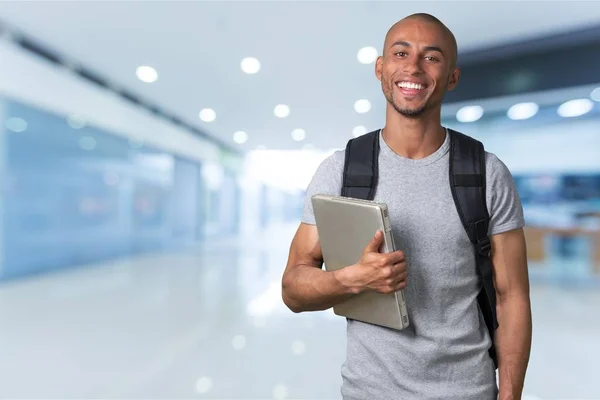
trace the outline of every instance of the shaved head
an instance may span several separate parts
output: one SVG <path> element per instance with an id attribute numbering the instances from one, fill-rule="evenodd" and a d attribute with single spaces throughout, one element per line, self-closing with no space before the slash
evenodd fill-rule
<path id="1" fill-rule="evenodd" d="M 388 103 L 388 113 L 396 112 L 406 118 L 425 118 L 439 114 L 445 93 L 457 86 L 461 71 L 457 66 L 457 42 L 452 32 L 439 19 L 429 14 L 419 13 L 410 15 L 395 23 L 386 34 L 382 55 L 378 57 L 376 64 L 376 74 Z"/>
<path id="2" fill-rule="evenodd" d="M 457 64 L 458 51 L 458 47 L 456 39 L 454 35 L 448 27 L 433 15 L 425 13 L 415 13 L 404 18 L 395 23 L 388 31 L 386 35 L 383 50 L 383 55 L 385 56 L 386 51 L 390 34 L 400 27 L 404 22 L 412 20 L 418 20 L 437 25 L 442 31 L 445 37 L 448 41 L 451 49 L 450 60 L 451 68 L 455 68 Z"/>

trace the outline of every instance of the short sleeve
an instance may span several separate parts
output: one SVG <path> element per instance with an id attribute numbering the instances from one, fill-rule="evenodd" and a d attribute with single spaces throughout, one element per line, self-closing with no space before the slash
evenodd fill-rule
<path id="1" fill-rule="evenodd" d="M 486 194 L 488 210 L 490 215 L 490 223 L 488 234 L 493 235 L 519 228 L 524 227 L 524 218 L 522 205 L 512 174 L 506 165 L 495 155 L 491 153 L 486 153 Z"/>
<path id="2" fill-rule="evenodd" d="M 302 222 L 308 224 L 314 225 L 316 223 L 311 199 L 313 195 L 317 194 L 334 195 L 340 195 L 341 191 L 343 175 L 344 151 L 337 151 L 328 157 L 320 164 L 306 190 L 304 200 Z"/>

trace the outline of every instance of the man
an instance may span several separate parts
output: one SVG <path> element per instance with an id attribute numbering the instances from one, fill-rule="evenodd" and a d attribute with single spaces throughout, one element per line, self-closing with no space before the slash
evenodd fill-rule
<path id="1" fill-rule="evenodd" d="M 294 312 L 325 310 L 355 294 L 369 289 L 387 294 L 404 288 L 412 326 L 400 331 L 351 320 L 347 324 L 347 358 L 342 368 L 342 394 L 344 399 L 382 400 L 387 399 L 440 399 L 483 400 L 520 398 L 529 357 L 531 336 L 531 318 L 522 208 L 510 171 L 495 155 L 486 152 L 486 196 L 490 219 L 489 233 L 492 244 L 492 258 L 496 290 L 498 327 L 495 333 L 499 381 L 497 386 L 494 364 L 488 352 L 491 341 L 476 301 L 481 285 L 477 274 L 472 245 L 462 225 L 453 201 L 449 183 L 449 134 L 441 125 L 441 106 L 445 92 L 457 86 L 460 74 L 457 63 L 457 46 L 453 34 L 436 18 L 427 14 L 415 14 L 395 23 L 386 36 L 382 56 L 376 61 L 376 73 L 387 102 L 385 127 L 380 131 L 379 180 L 374 201 L 387 202 L 395 241 L 400 251 L 388 255 L 377 253 L 382 238 L 379 232 L 364 250 L 361 260 L 355 264 L 334 272 L 322 270 L 322 256 L 310 198 L 315 193 L 340 195 L 345 152 L 339 150 L 321 164 L 307 190 L 303 219 L 292 242 L 287 266 L 282 279 L 282 293 L 285 304 Z"/>

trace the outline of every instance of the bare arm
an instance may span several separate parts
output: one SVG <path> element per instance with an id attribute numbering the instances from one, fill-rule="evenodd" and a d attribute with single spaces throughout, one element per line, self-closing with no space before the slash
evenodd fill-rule
<path id="1" fill-rule="evenodd" d="M 294 312 L 326 310 L 343 301 L 352 295 L 352 290 L 342 283 L 339 276 L 342 270 L 327 272 L 322 269 L 323 260 L 316 226 L 301 223 L 292 242 L 287 265 L 282 280 L 282 294 L 284 303 Z"/>
<path id="2" fill-rule="evenodd" d="M 494 266 L 494 275 L 497 297 L 497 316 L 499 325 L 495 335 L 499 376 L 499 400 L 521 399 L 525 377 L 530 355 L 532 331 L 532 320 L 529 293 L 529 281 L 528 277 L 525 239 L 522 228 L 492 236 L 492 259 Z"/>
<path id="3" fill-rule="evenodd" d="M 378 253 L 383 239 L 382 231 L 377 232 L 371 241 L 366 245 L 361 258 L 356 264 L 331 272 L 322 270 L 323 259 L 316 226 L 301 223 L 291 244 L 288 261 L 282 280 L 282 295 L 284 303 L 294 312 L 326 310 L 342 302 L 351 296 L 366 290 L 373 290 L 386 294 L 395 292 L 406 287 L 407 267 L 402 251 L 385 254 Z"/>

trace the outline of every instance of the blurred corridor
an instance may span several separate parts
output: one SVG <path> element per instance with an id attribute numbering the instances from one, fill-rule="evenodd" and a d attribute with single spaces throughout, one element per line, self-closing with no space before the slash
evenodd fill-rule
<path id="1" fill-rule="evenodd" d="M 0 258 L 0 398 L 213 399 L 340 399 L 340 367 L 346 355 L 346 321 L 328 312 L 293 314 L 281 302 L 281 277 L 301 214 L 304 190 L 320 162 L 351 139 L 383 125 L 385 101 L 372 69 L 389 24 L 412 12 L 431 12 L 447 23 L 458 38 L 463 78 L 456 91 L 448 94 L 442 110 L 443 124 L 479 139 L 511 169 L 524 207 L 534 326 L 533 349 L 525 386 L 525 400 L 600 400 L 600 75 L 600 2 L 518 2 L 519 6 L 496 2 L 419 3 L 363 2 L 7 2 L 0 3 Z"/>
<path id="2" fill-rule="evenodd" d="M 293 314 L 282 304 L 279 285 L 281 270 L 287 258 L 286 248 L 295 230 L 295 225 L 284 224 L 267 230 L 260 236 L 245 237 L 241 240 L 216 240 L 185 251 L 139 256 L 66 273 L 56 274 L 3 287 L 0 292 L 1 343 L 0 390 L 1 398 L 13 398 L 224 399 L 339 399 L 339 368 L 345 357 L 345 321 L 329 312 Z M 598 399 L 597 370 L 590 359 L 592 354 L 600 354 L 600 321 L 594 317 L 600 305 L 600 292 L 557 286 L 533 285 L 532 292 L 534 323 L 534 345 L 524 399 Z"/>

